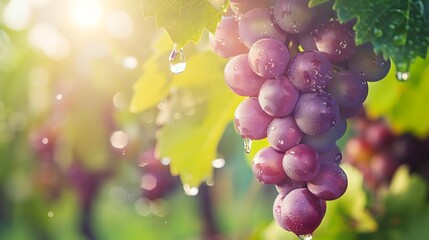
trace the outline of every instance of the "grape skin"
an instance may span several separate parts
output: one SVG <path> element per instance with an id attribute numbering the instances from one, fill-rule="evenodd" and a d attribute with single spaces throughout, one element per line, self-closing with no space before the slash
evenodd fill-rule
<path id="1" fill-rule="evenodd" d="M 301 95 L 298 100 L 295 108 L 294 113 L 295 119 L 298 126 L 303 133 L 313 136 L 317 136 L 323 134 L 327 132 L 336 125 L 339 120 L 339 108 L 337 103 L 335 99 L 329 94 L 325 92 L 317 92 L 313 93 L 306 93 Z"/>
<path id="2" fill-rule="evenodd" d="M 241 41 L 239 37 L 238 28 L 238 21 L 233 17 L 223 17 L 219 23 L 214 34 L 215 35 L 210 34 L 210 43 L 214 51 L 219 55 L 225 58 L 230 58 L 235 56 L 241 54 L 247 53 L 248 49 Z"/>
<path id="3" fill-rule="evenodd" d="M 334 200 L 342 196 L 346 192 L 348 182 L 347 177 L 345 173 L 342 168 L 335 164 L 325 162 L 321 164 L 318 174 L 312 179 L 308 181 L 307 186 L 311 193 L 321 199 L 326 200 Z"/>
<path id="4" fill-rule="evenodd" d="M 244 138 L 248 138 L 254 140 L 262 139 L 266 137 L 268 126 L 274 118 L 264 112 L 261 108 L 257 99 L 255 98 L 248 98 L 240 103 L 235 112 L 234 117 L 234 122 L 237 132 Z"/>
<path id="5" fill-rule="evenodd" d="M 249 50 L 249 54 L 248 54 L 250 66 L 255 73 L 262 77 L 268 78 L 272 78 L 280 76 L 285 70 L 289 60 L 290 56 L 289 52 L 286 46 L 281 42 L 275 39 L 265 38 L 266 39 L 261 39 L 254 43 Z"/>
<path id="6" fill-rule="evenodd" d="M 283 168 L 287 176 L 293 180 L 298 181 L 308 181 L 314 178 L 317 174 L 319 170 L 320 165 L 318 153 L 311 148 L 307 145 L 303 144 L 299 144 L 286 152 L 283 158 Z"/>
<path id="7" fill-rule="evenodd" d="M 270 147 L 266 147 L 257 152 L 253 160 L 252 165 L 252 169 L 255 176 L 259 181 L 265 184 L 276 184 L 282 182 L 286 178 L 286 174 L 282 167 L 283 153 L 277 151 Z"/>
<path id="8" fill-rule="evenodd" d="M 281 77 L 278 79 L 270 79 L 264 82 L 264 83 L 260 88 L 258 99 L 262 109 L 268 114 L 274 117 L 283 117 L 287 116 L 293 112 L 294 108 L 299 96 L 299 92 L 285 77 Z"/>
<path id="9" fill-rule="evenodd" d="M 274 7 L 274 17 L 280 28 L 289 33 L 300 33 L 305 31 L 309 27 L 311 22 L 315 16 L 314 12 L 314 8 L 308 8 L 308 1 L 300 0 L 276 0 Z"/>
<path id="10" fill-rule="evenodd" d="M 276 118 L 272 121 L 268 127 L 267 133 L 267 137 L 268 141 L 273 148 L 279 151 L 284 152 L 295 146 L 300 142 L 302 137 L 302 133 L 296 124 L 295 119 L 291 116 L 283 118 Z"/>
<path id="11" fill-rule="evenodd" d="M 266 80 L 266 79 L 259 76 L 253 72 L 248 62 L 248 54 L 242 54 L 234 57 L 229 60 L 225 67 L 224 71 L 224 75 L 225 81 L 228 86 L 232 91 L 238 95 L 243 96 L 251 96 L 256 97 L 259 93 L 260 88 Z"/>
<path id="12" fill-rule="evenodd" d="M 240 38 L 245 45 L 250 48 L 255 42 L 261 39 L 267 38 L 271 38 L 279 40 L 281 42 L 285 42 L 286 38 L 286 34 L 278 29 L 271 20 L 271 16 L 269 10 L 264 8 L 256 8 L 250 10 L 244 14 L 238 22 L 239 26 L 239 32 Z"/>

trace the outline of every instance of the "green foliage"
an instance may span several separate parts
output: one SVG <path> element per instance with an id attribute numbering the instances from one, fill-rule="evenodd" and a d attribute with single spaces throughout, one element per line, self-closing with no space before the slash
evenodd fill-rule
<path id="1" fill-rule="evenodd" d="M 310 0 L 309 3 L 309 7 L 314 7 L 316 6 L 330 1 L 331 0 Z"/>
<path id="2" fill-rule="evenodd" d="M 368 97 L 365 103 L 368 112 L 371 117 L 384 117 L 389 120 L 394 129 L 399 132 L 411 132 L 417 136 L 424 137 L 429 135 L 429 120 L 426 109 L 429 103 L 429 81 L 426 80 L 429 78 L 429 59 L 422 59 L 418 58 L 410 67 L 410 80 L 406 83 L 396 80 L 396 70 L 394 66 L 384 80 L 369 84 L 370 89 Z"/>
<path id="3" fill-rule="evenodd" d="M 356 40 L 359 45 L 370 40 L 373 44 L 376 52 L 382 52 L 385 58 L 390 58 L 396 63 L 398 71 L 404 72 L 408 70 L 409 64 L 419 56 L 425 59 L 429 43 L 429 24 L 424 16 L 423 4 L 421 1 L 407 0 L 383 0 L 379 1 L 367 0 L 336 0 L 334 7 L 340 20 L 344 22 L 350 20 L 356 16 L 358 20 L 355 26 L 356 36 Z"/>
<path id="4" fill-rule="evenodd" d="M 136 112 L 146 110 L 155 106 L 162 100 L 163 107 L 158 115 L 158 123 L 162 125 L 157 134 L 157 153 L 162 157 L 169 157 L 171 161 L 171 172 L 176 175 L 180 175 L 182 182 L 191 186 L 197 186 L 203 181 L 211 178 L 212 172 L 211 162 L 217 158 L 217 150 L 218 144 L 227 125 L 232 119 L 236 107 L 242 98 L 235 95 L 225 86 L 223 79 L 223 70 L 226 60 L 218 57 L 214 53 L 201 51 L 194 49 L 185 49 L 187 61 L 187 68 L 184 73 L 177 75 L 171 74 L 166 66 L 168 57 L 166 52 L 156 54 L 145 63 L 143 76 L 134 85 L 134 95 L 129 108 Z M 162 43 L 168 45 L 167 41 L 161 39 Z M 159 47 L 167 52 L 167 48 Z"/>
<path id="5" fill-rule="evenodd" d="M 217 9 L 208 2 L 210 1 L 202 0 L 144 0 L 141 1 L 144 11 L 145 17 L 155 16 L 159 27 L 165 27 L 173 42 L 177 43 L 179 48 L 183 47 L 185 45 L 191 40 L 196 42 L 200 39 L 203 29 L 205 28 L 212 32 L 214 32 L 218 23 L 222 17 L 223 9 Z"/>

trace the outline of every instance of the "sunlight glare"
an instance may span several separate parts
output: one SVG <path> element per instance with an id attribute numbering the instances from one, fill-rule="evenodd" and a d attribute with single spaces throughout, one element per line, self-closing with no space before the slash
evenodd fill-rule
<path id="1" fill-rule="evenodd" d="M 75 1 L 72 7 L 71 8 L 71 13 L 73 21 L 78 27 L 87 28 L 92 28 L 96 26 L 100 22 L 103 10 L 100 2 L 96 0 L 78 0 L 80 1 Z"/>

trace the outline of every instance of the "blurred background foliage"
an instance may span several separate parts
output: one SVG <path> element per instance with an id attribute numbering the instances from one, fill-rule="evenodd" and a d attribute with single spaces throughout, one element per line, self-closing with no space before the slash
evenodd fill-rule
<path id="1" fill-rule="evenodd" d="M 184 48 L 188 68 L 183 74 L 173 75 L 169 70 L 168 57 L 173 46 L 165 31 L 157 29 L 154 19 L 144 19 L 140 1 L 97 0 L 0 0 L 0 239 L 292 239 L 297 238 L 272 224 L 272 205 L 277 190 L 263 186 L 254 180 L 248 163 L 251 156 L 244 156 L 242 139 L 235 133 L 231 122 L 234 110 L 241 99 L 230 92 L 223 81 L 223 66 L 227 62 L 211 53 L 206 32 L 199 44 L 189 44 Z M 343 164 L 350 182 L 346 196 L 329 204 L 326 218 L 315 235 L 315 239 L 425 239 L 429 234 L 429 208 L 427 193 L 427 155 L 420 149 L 411 147 L 413 161 L 402 161 L 392 180 L 375 187 L 366 183 L 367 176 L 359 167 Z M 394 68 L 386 80 L 371 85 L 367 106 L 369 118 L 383 117 L 395 136 L 404 136 L 418 142 L 425 142 L 429 133 L 429 118 L 426 112 L 429 101 L 429 62 L 421 59 L 411 66 L 411 79 L 406 83 L 396 81 Z M 359 122 L 350 121 L 348 134 L 342 139 L 341 148 L 345 149 L 349 139 L 358 134 L 359 129 L 351 128 Z M 252 154 L 265 143 L 255 141 Z"/>

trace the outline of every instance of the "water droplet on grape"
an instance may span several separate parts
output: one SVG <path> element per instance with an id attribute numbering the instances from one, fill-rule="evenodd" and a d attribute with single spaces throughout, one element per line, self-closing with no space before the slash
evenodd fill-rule
<path id="1" fill-rule="evenodd" d="M 399 72 L 399 70 L 396 74 L 396 78 L 401 81 L 408 81 L 410 77 L 410 73 L 408 72 Z"/>
<path id="2" fill-rule="evenodd" d="M 276 130 L 276 127 L 275 126 L 271 126 L 270 129 L 272 131 Z"/>
<path id="3" fill-rule="evenodd" d="M 339 44 L 340 47 L 344 49 L 347 47 L 347 42 L 345 41 L 341 41 Z"/>
<path id="4" fill-rule="evenodd" d="M 313 238 L 312 234 L 306 234 L 304 235 L 300 235 L 298 236 L 300 240 L 312 240 Z"/>
<path id="5" fill-rule="evenodd" d="M 339 49 L 335 49 L 335 53 L 339 55 L 339 53 L 340 55 L 342 51 Z"/>
<path id="6" fill-rule="evenodd" d="M 177 49 L 177 44 L 174 44 L 173 50 L 171 52 L 169 58 L 170 67 L 170 71 L 175 74 L 178 74 L 183 73 L 186 67 L 186 62 L 185 55 L 183 49 Z"/>
<path id="7" fill-rule="evenodd" d="M 252 140 L 248 138 L 244 138 L 243 141 L 244 145 L 244 149 L 246 153 L 250 153 L 251 152 L 252 144 Z"/>
<path id="8" fill-rule="evenodd" d="M 284 143 L 284 141 L 285 140 L 282 139 L 278 140 L 278 143 L 281 145 L 285 144 Z"/>

